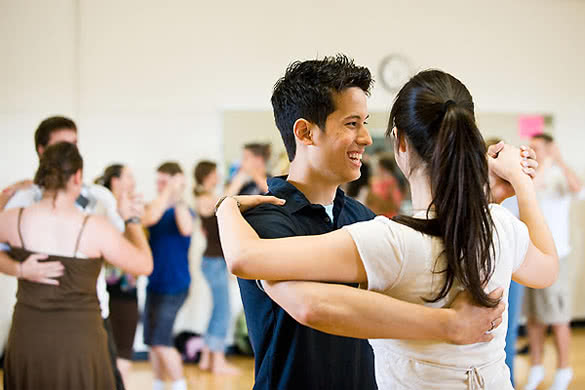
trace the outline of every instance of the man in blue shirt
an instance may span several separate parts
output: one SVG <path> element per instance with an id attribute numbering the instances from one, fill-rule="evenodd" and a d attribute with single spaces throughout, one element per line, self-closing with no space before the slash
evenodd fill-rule
<path id="1" fill-rule="evenodd" d="M 346 196 L 338 186 L 357 179 L 360 175 L 361 159 L 365 149 L 372 141 L 367 129 L 367 98 L 372 82 L 371 74 L 367 68 L 355 65 L 349 58 L 340 55 L 319 60 L 296 62 L 289 66 L 284 77 L 277 82 L 272 98 L 275 120 L 284 142 L 291 164 L 289 176 L 269 179 L 269 194 L 287 200 L 284 206 L 264 204 L 246 213 L 245 217 L 261 238 L 276 238 L 327 233 L 349 224 L 374 218 L 374 214 L 360 203 Z M 294 319 L 309 315 L 303 312 L 303 289 L 308 287 L 302 282 L 279 282 L 238 279 L 245 310 L 249 333 L 255 356 L 255 390 L 269 390 L 353 389 L 368 390 L 377 388 L 374 373 L 373 354 L 367 340 L 329 335 L 305 326 Z M 437 317 L 430 318 L 424 331 L 413 319 L 413 333 L 457 343 L 473 343 L 485 330 L 479 324 L 494 313 L 494 309 L 474 309 L 469 302 L 460 299 L 458 303 L 457 332 L 439 320 L 441 309 L 428 309 Z M 433 334 L 428 333 L 428 323 L 433 324 Z M 376 317 L 377 324 L 384 321 Z M 363 294 L 374 294 L 364 290 Z M 371 320 L 363 317 L 360 321 Z"/>

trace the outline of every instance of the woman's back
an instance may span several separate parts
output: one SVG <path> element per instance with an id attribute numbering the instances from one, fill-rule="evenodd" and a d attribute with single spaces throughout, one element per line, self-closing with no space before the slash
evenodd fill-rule
<path id="1" fill-rule="evenodd" d="M 347 227 L 357 245 L 367 273 L 369 290 L 377 291 L 401 300 L 436 307 L 446 307 L 462 289 L 457 280 L 445 298 L 433 303 L 425 302 L 424 298 L 433 299 L 444 285 L 444 274 L 438 271 L 445 269 L 446 259 L 442 253 L 444 248 L 440 238 L 425 235 L 409 227 L 379 216 L 376 220 Z M 432 341 L 370 340 L 375 353 L 377 376 L 381 388 L 394 388 L 390 383 L 408 383 L 409 388 L 446 388 L 447 384 L 456 388 L 456 384 L 448 382 L 449 374 L 469 376 L 468 371 L 474 375 L 473 368 L 478 369 L 495 364 L 496 369 L 505 371 L 504 358 L 505 337 L 507 328 L 507 313 L 504 313 L 503 325 L 494 330 L 494 338 L 491 342 L 462 346 Z M 501 206 L 493 204 L 490 208 L 495 227 L 494 233 L 495 265 L 494 272 L 485 290 L 489 292 L 501 286 L 506 290 L 502 299 L 506 300 L 512 274 L 523 262 L 529 243 L 528 231 L 524 225 Z M 413 384 L 413 377 L 426 378 L 428 383 Z M 420 369 L 438 370 L 439 374 L 421 373 Z M 484 375 L 485 380 L 498 379 L 501 375 Z M 424 218 L 424 212 L 414 217 Z M 385 381 L 389 382 L 388 386 L 383 385 Z"/>
<path id="2" fill-rule="evenodd" d="M 34 252 L 65 257 L 91 257 L 95 258 L 100 257 L 99 247 L 86 238 L 85 233 L 87 221 L 87 215 L 73 206 L 54 208 L 44 201 L 32 205 L 22 210 L 22 215 L 20 210 L 13 210 L 17 215 L 16 225 L 14 229 L 18 228 L 14 246 L 21 246 L 23 238 L 27 249 Z"/>
<path id="3" fill-rule="evenodd" d="M 96 282 L 102 267 L 101 259 L 78 258 L 74 256 L 52 255 L 45 261 L 60 261 L 64 267 L 64 274 L 58 279 L 59 285 L 49 285 L 19 280 L 16 305 L 6 353 L 5 372 L 6 387 L 24 389 L 51 388 L 80 388 L 93 389 L 114 387 L 112 367 L 108 360 L 106 333 L 102 323 L 96 289 Z M 32 252 L 27 248 L 28 236 L 23 234 L 23 208 L 18 213 L 18 234 L 21 246 L 13 245 L 10 255 L 16 260 L 22 263 Z M 87 216 L 79 227 L 77 236 L 72 238 L 72 255 L 78 254 L 78 246 L 87 220 Z M 36 231 L 40 226 L 32 227 L 35 222 L 42 226 L 42 218 L 38 219 L 34 212 L 27 220 L 27 232 Z M 49 244 L 50 249 L 58 249 L 59 244 L 66 247 L 64 237 L 59 238 L 64 238 L 56 244 Z M 35 247 L 35 252 L 46 252 L 42 246 Z M 30 240 L 39 245 L 44 238 Z M 61 223 L 66 226 L 72 222 L 65 219 Z M 48 232 L 48 237 L 60 234 L 57 232 Z"/>
<path id="4" fill-rule="evenodd" d="M 56 310 L 67 310 L 90 311 L 99 310 L 99 303 L 96 291 L 96 282 L 102 267 L 102 261 L 98 259 L 92 259 L 58 256 L 49 256 L 46 261 L 58 261 L 62 263 L 65 270 L 63 275 L 58 280 L 59 286 L 37 283 L 24 280 L 19 280 L 17 296 L 17 305 L 25 305 L 31 308 L 47 311 Z M 11 257 L 21 262 L 34 252 L 25 249 L 13 247 L 10 252 Z"/>

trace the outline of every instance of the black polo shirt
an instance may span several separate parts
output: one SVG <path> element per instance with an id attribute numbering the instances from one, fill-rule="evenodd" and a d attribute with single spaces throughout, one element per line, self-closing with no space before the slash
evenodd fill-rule
<path id="1" fill-rule="evenodd" d="M 260 288 L 254 280 L 238 279 L 246 316 L 250 339 L 255 355 L 255 390 L 309 390 L 313 389 L 350 390 L 367 390 L 376 389 L 373 352 L 367 340 L 363 340 L 330 335 L 301 325 L 290 316 Z M 247 212 L 244 216 L 261 238 L 276 238 L 327 233 L 352 223 L 373 219 L 375 215 L 361 203 L 346 196 L 342 190 L 338 188 L 333 207 L 334 222 L 330 220 L 323 206 L 311 204 L 303 194 L 283 177 L 269 179 L 269 194 L 286 199 L 285 206 L 263 205 Z"/>

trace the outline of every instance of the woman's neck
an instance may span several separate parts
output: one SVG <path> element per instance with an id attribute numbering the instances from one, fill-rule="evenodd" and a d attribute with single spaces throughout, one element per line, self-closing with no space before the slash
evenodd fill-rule
<path id="1" fill-rule="evenodd" d="M 75 209 L 75 202 L 78 196 L 78 195 L 63 191 L 45 191 L 41 200 L 39 203 L 41 205 L 45 205 L 55 209 L 65 210 L 68 209 Z"/>
<path id="2" fill-rule="evenodd" d="M 410 187 L 412 200 L 412 206 L 413 210 L 427 210 L 429 207 L 433 199 L 430 182 L 430 178 L 419 170 L 417 170 L 411 174 L 411 175 L 408 179 Z"/>
<path id="3" fill-rule="evenodd" d="M 113 193 L 112 194 L 116 200 L 118 202 L 119 202 L 121 194 L 119 191 L 109 190 Z"/>

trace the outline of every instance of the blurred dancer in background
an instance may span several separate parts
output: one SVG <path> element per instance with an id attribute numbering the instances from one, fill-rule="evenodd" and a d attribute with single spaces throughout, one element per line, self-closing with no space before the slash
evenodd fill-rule
<path id="1" fill-rule="evenodd" d="M 202 229 L 207 241 L 206 248 L 202 258 L 201 269 L 211 291 L 213 303 L 211 316 L 204 336 L 205 342 L 199 365 L 202 370 L 209 370 L 217 374 L 236 374 L 240 371 L 234 366 L 228 363 L 225 358 L 226 340 L 231 317 L 231 311 L 229 298 L 228 273 L 221 246 L 215 210 L 215 206 L 220 196 L 215 192 L 219 180 L 216 163 L 209 161 L 201 161 L 195 168 L 194 174 L 196 185 L 194 192 L 196 199 L 196 209 L 201 221 Z"/>
<path id="2" fill-rule="evenodd" d="M 172 390 L 187 390 L 187 384 L 184 377 L 181 356 L 174 346 L 173 339 L 173 328 L 177 314 L 187 298 L 191 281 L 188 255 L 193 227 L 194 214 L 184 200 L 185 178 L 181 168 L 176 162 L 166 162 L 157 169 L 157 198 L 147 205 L 144 221 L 150 232 L 149 242 L 153 253 L 154 268 L 148 282 L 144 318 L 144 343 L 152 348 L 149 355 L 154 374 L 153 390 L 164 390 L 165 381 L 168 377 L 172 383 Z"/>
<path id="3" fill-rule="evenodd" d="M 136 278 L 131 274 L 127 273 L 116 267 L 109 265 L 106 268 L 106 275 L 107 289 L 110 296 L 110 318 L 113 333 L 118 353 L 117 365 L 125 384 L 127 385 L 132 360 L 134 339 L 139 317 Z M 102 185 L 110 190 L 118 203 L 123 202 L 125 198 L 136 198 L 135 191 L 136 184 L 132 170 L 127 166 L 120 164 L 115 164 L 106 168 L 102 176 L 96 180 L 96 184 Z"/>
<path id="4" fill-rule="evenodd" d="M 569 364 L 571 306 L 569 282 L 570 274 L 568 259 L 571 249 L 569 244 L 570 234 L 569 224 L 570 220 L 570 207 L 572 198 L 578 194 L 583 197 L 583 185 L 575 173 L 566 163 L 552 136 L 545 133 L 532 137 L 531 147 L 535 150 L 538 163 L 537 175 L 534 180 L 541 208 L 553 235 L 559 256 L 559 278 L 555 284 L 543 290 L 527 289 L 524 304 L 524 309 L 528 319 L 527 328 L 530 345 L 531 366 L 525 390 L 535 390 L 544 378 L 543 354 L 545 333 L 548 326 L 552 327 L 557 355 L 557 370 L 551 390 L 566 390 L 573 377 L 573 371 Z"/>
<path id="5" fill-rule="evenodd" d="M 105 216 L 120 232 L 124 232 L 129 210 L 132 206 L 129 197 L 118 203 L 110 191 L 103 186 L 84 183 L 79 196 L 75 203 L 77 208 L 87 214 Z M 35 149 L 40 159 L 47 148 L 58 143 L 65 142 L 77 145 L 78 138 L 78 130 L 74 121 L 69 118 L 58 116 L 54 116 L 41 121 L 34 135 Z M 58 284 L 56 278 L 62 275 L 63 269 L 61 264 L 57 261 L 47 262 L 40 262 L 38 255 L 32 255 L 22 263 L 20 278 L 39 283 L 50 284 Z M 116 379 L 116 390 L 124 390 L 124 384 L 116 363 L 117 353 L 109 317 L 109 295 L 107 291 L 104 270 L 102 270 L 97 280 L 97 291 L 104 327 L 106 329 L 111 363 Z M 14 192 L 12 197 L 7 202 L 5 209 L 27 207 L 40 201 L 44 195 L 41 186 L 33 185 Z M 15 276 L 16 263 L 4 253 L 0 251 L 0 270 L 4 273 Z"/>
<path id="6" fill-rule="evenodd" d="M 59 143 L 45 149 L 34 182 L 42 191 L 42 198 L 30 206 L 12 209 L 0 214 L 0 242 L 8 242 L 11 247 L 10 255 L 19 263 L 19 272 L 22 272 L 22 261 L 34 253 L 48 253 L 49 259 L 60 262 L 64 268 L 56 286 L 20 280 L 10 336 L 7 347 L 4 371 L 6 389 L 113 389 L 116 384 L 108 346 L 109 340 L 102 321 L 96 289 L 96 284 L 104 259 L 127 272 L 137 275 L 151 273 L 152 259 L 140 221 L 143 210 L 142 203 L 135 203 L 127 210 L 125 239 L 105 217 L 88 215 L 78 208 L 76 203 L 83 187 L 82 175 L 83 161 L 75 145 L 68 143 Z"/>

